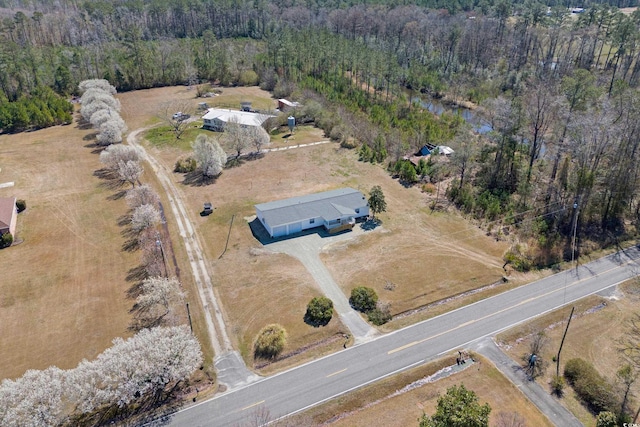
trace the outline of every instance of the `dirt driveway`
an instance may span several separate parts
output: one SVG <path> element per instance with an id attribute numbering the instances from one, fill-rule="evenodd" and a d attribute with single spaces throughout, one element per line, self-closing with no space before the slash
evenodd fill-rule
<path id="1" fill-rule="evenodd" d="M 333 301 L 334 307 L 343 323 L 349 330 L 357 343 L 364 342 L 374 337 L 378 332 L 375 328 L 371 327 L 350 305 L 347 298 L 320 258 L 320 252 L 330 249 L 330 244 L 358 238 L 365 233 L 380 232 L 380 227 L 375 231 L 364 231 L 360 226 L 356 226 L 352 231 L 333 235 L 329 234 L 324 230 L 305 233 L 288 238 L 272 241 L 262 241 L 266 248 L 274 252 L 284 253 L 298 259 L 310 273 L 325 296 Z"/>

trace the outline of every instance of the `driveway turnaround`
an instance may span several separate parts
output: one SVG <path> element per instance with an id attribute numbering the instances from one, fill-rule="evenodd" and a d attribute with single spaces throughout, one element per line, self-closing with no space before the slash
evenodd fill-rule
<path id="1" fill-rule="evenodd" d="M 352 231 L 335 235 L 330 235 L 324 231 L 308 233 L 291 238 L 279 240 L 265 244 L 266 249 L 276 252 L 285 253 L 298 259 L 305 267 L 312 276 L 326 297 L 332 300 L 335 309 L 344 325 L 349 329 L 356 343 L 362 343 L 377 335 L 377 330 L 369 325 L 350 305 L 347 298 L 342 290 L 334 280 L 319 256 L 320 251 L 328 244 L 352 238 L 364 232 L 361 228 L 356 226 Z"/>
<path id="2" fill-rule="evenodd" d="M 584 425 L 564 407 L 547 391 L 534 381 L 529 379 L 523 368 L 502 351 L 495 343 L 493 339 L 486 337 L 471 345 L 470 348 L 481 354 L 491 361 L 504 375 L 524 393 L 531 402 L 535 404 L 542 413 L 552 422 L 557 426 L 568 427 L 581 427 Z"/>

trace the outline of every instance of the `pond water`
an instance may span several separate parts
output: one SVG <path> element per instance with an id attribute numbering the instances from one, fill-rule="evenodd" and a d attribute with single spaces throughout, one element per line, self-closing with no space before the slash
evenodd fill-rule
<path id="1" fill-rule="evenodd" d="M 456 106 L 448 106 L 439 101 L 432 98 L 426 99 L 419 97 L 413 97 L 410 102 L 418 102 L 422 107 L 435 114 L 440 115 L 447 111 L 453 114 L 459 114 L 465 121 L 471 125 L 474 131 L 484 135 L 492 130 L 492 128 L 490 124 L 481 118 L 471 110 L 467 108 Z"/>

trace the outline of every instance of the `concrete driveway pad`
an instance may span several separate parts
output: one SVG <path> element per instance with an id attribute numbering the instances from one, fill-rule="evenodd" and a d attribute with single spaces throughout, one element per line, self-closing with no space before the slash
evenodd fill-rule
<path id="1" fill-rule="evenodd" d="M 320 251 L 329 244 L 355 238 L 366 232 L 357 225 L 352 231 L 334 235 L 330 235 L 322 230 L 318 232 L 307 233 L 297 236 L 271 242 L 263 242 L 266 248 L 274 252 L 284 253 L 296 258 L 302 263 L 312 276 L 325 296 L 333 301 L 334 307 L 343 322 L 355 339 L 356 343 L 366 342 L 379 332 L 367 323 L 349 304 L 348 299 L 333 278 L 319 256 Z"/>

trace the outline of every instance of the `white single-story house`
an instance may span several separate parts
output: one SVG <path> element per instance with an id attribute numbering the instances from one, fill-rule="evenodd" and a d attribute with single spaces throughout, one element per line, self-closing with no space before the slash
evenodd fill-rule
<path id="1" fill-rule="evenodd" d="M 0 198 L 0 236 L 6 233 L 10 233 L 15 239 L 15 232 L 17 220 L 16 201 L 16 197 L 11 197 L 7 198 Z"/>
<path id="2" fill-rule="evenodd" d="M 203 128 L 220 132 L 224 131 L 224 125 L 232 120 L 236 120 L 242 127 L 261 126 L 269 118 L 273 116 L 251 112 L 233 110 L 209 108 L 207 113 L 203 117 Z"/>
<path id="3" fill-rule="evenodd" d="M 369 208 L 367 200 L 361 192 L 351 188 L 342 188 L 334 190 L 291 198 L 255 205 L 257 217 L 263 225 L 271 237 L 279 237 L 297 233 L 303 230 L 322 226 L 330 232 L 350 228 L 355 224 L 355 220 L 369 215 Z"/>

